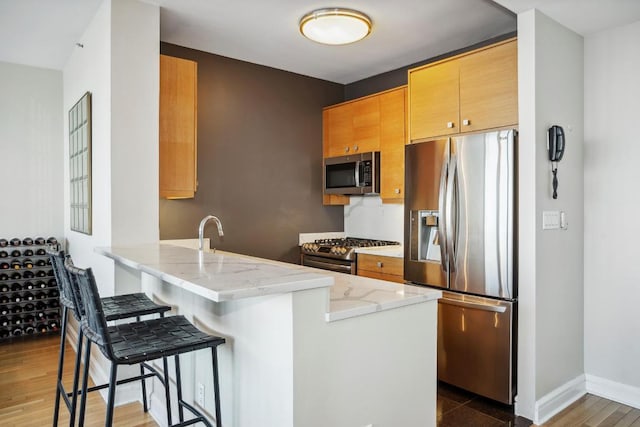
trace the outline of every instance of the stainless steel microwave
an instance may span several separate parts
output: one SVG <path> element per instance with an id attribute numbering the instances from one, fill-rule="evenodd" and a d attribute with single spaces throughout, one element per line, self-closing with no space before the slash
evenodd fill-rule
<path id="1" fill-rule="evenodd" d="M 324 169 L 324 194 L 354 195 L 377 194 L 379 193 L 380 182 L 379 178 L 380 172 L 380 152 L 367 152 L 358 154 L 336 157 L 326 158 L 323 163 Z"/>

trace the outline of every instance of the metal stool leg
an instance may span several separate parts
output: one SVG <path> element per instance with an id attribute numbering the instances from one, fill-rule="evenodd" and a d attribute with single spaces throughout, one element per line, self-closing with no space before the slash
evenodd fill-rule
<path id="1" fill-rule="evenodd" d="M 78 427 L 84 427 L 84 419 L 86 406 L 87 394 L 88 376 L 90 361 L 91 341 L 87 339 L 87 344 L 85 349 L 84 364 L 83 378 L 81 394 L 81 398 L 80 411 L 78 421 Z"/>
<path id="2" fill-rule="evenodd" d="M 62 379 L 63 369 L 66 338 L 66 328 L 67 324 L 68 308 L 64 305 L 62 319 L 60 348 L 58 369 L 56 387 L 56 393 L 54 410 L 53 421 L 53 426 L 56 427 L 58 423 L 59 411 L 60 400 L 61 394 L 64 390 L 61 390 L 62 384 L 61 385 Z"/>
<path id="3" fill-rule="evenodd" d="M 73 380 L 72 391 L 73 392 L 70 411 L 70 418 L 69 425 L 73 426 L 75 422 L 77 403 L 78 392 L 79 374 L 82 356 L 83 338 L 83 333 L 81 327 L 78 332 L 77 346 L 75 363 Z"/>
<path id="4" fill-rule="evenodd" d="M 113 422 L 113 415 L 115 400 L 115 395 L 117 379 L 117 372 L 118 364 L 112 363 L 111 367 L 111 371 L 109 387 L 106 418 L 105 421 L 105 427 L 111 427 Z"/>
<path id="5" fill-rule="evenodd" d="M 169 374 L 167 358 L 163 357 L 164 378 L 166 406 L 167 412 L 167 421 L 168 425 L 172 424 L 171 410 L 170 397 L 170 378 Z"/>
<path id="6" fill-rule="evenodd" d="M 212 355 L 213 373 L 213 377 L 215 397 L 215 405 L 216 427 L 222 427 L 220 405 L 219 381 L 218 368 L 217 347 L 212 347 Z"/>
<path id="7" fill-rule="evenodd" d="M 147 392 L 146 391 L 146 381 L 143 377 L 142 379 L 141 377 L 142 401 L 143 399 L 143 409 L 145 413 L 148 412 Z M 144 375 L 144 367 L 142 363 L 140 365 L 140 374 L 142 378 Z M 140 322 L 140 316 L 136 316 L 136 321 Z"/>
<path id="8" fill-rule="evenodd" d="M 179 419 L 180 423 L 184 422 L 184 415 L 182 403 L 183 400 L 181 384 L 181 377 L 180 368 L 179 355 L 176 354 L 174 357 L 175 361 L 176 378 L 177 388 L 178 405 L 179 415 Z"/>

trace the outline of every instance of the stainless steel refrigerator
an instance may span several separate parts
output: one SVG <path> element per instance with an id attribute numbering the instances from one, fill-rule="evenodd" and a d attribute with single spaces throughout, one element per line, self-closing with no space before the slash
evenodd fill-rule
<path id="1" fill-rule="evenodd" d="M 442 381 L 507 404 L 512 404 L 516 389 L 515 365 L 517 298 L 515 225 L 516 221 L 516 176 L 515 129 L 454 137 L 407 145 L 405 176 L 405 281 L 441 288 L 443 292 L 438 311 L 438 378 Z"/>

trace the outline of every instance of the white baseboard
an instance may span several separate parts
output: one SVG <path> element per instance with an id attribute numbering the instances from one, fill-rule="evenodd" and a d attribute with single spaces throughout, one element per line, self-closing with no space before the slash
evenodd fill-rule
<path id="1" fill-rule="evenodd" d="M 534 424 L 539 425 L 544 423 L 574 402 L 587 393 L 585 375 L 583 374 L 557 388 L 540 399 L 535 403 L 534 418 L 533 420 Z"/>
<path id="2" fill-rule="evenodd" d="M 636 387 L 616 382 L 603 378 L 588 374 L 586 376 L 586 388 L 587 392 L 598 396 L 640 409 L 640 387 Z"/>

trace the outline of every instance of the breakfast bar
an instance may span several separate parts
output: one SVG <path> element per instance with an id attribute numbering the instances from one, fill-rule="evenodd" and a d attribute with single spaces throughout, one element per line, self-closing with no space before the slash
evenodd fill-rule
<path id="1" fill-rule="evenodd" d="M 139 279 L 140 289 L 156 301 L 171 305 L 173 314 L 185 315 L 200 330 L 225 337 L 228 342 L 219 348 L 222 415 L 224 425 L 233 426 L 398 426 L 435 426 L 437 299 L 441 296 L 439 291 L 337 273 L 220 251 L 203 250 L 163 243 L 126 247 L 103 247 L 96 250 Z M 209 353 L 197 353 L 194 357 L 181 359 L 184 399 L 212 413 L 210 390 L 211 378 Z M 166 425 L 162 387 L 150 387 L 152 414 L 161 425 Z"/>

